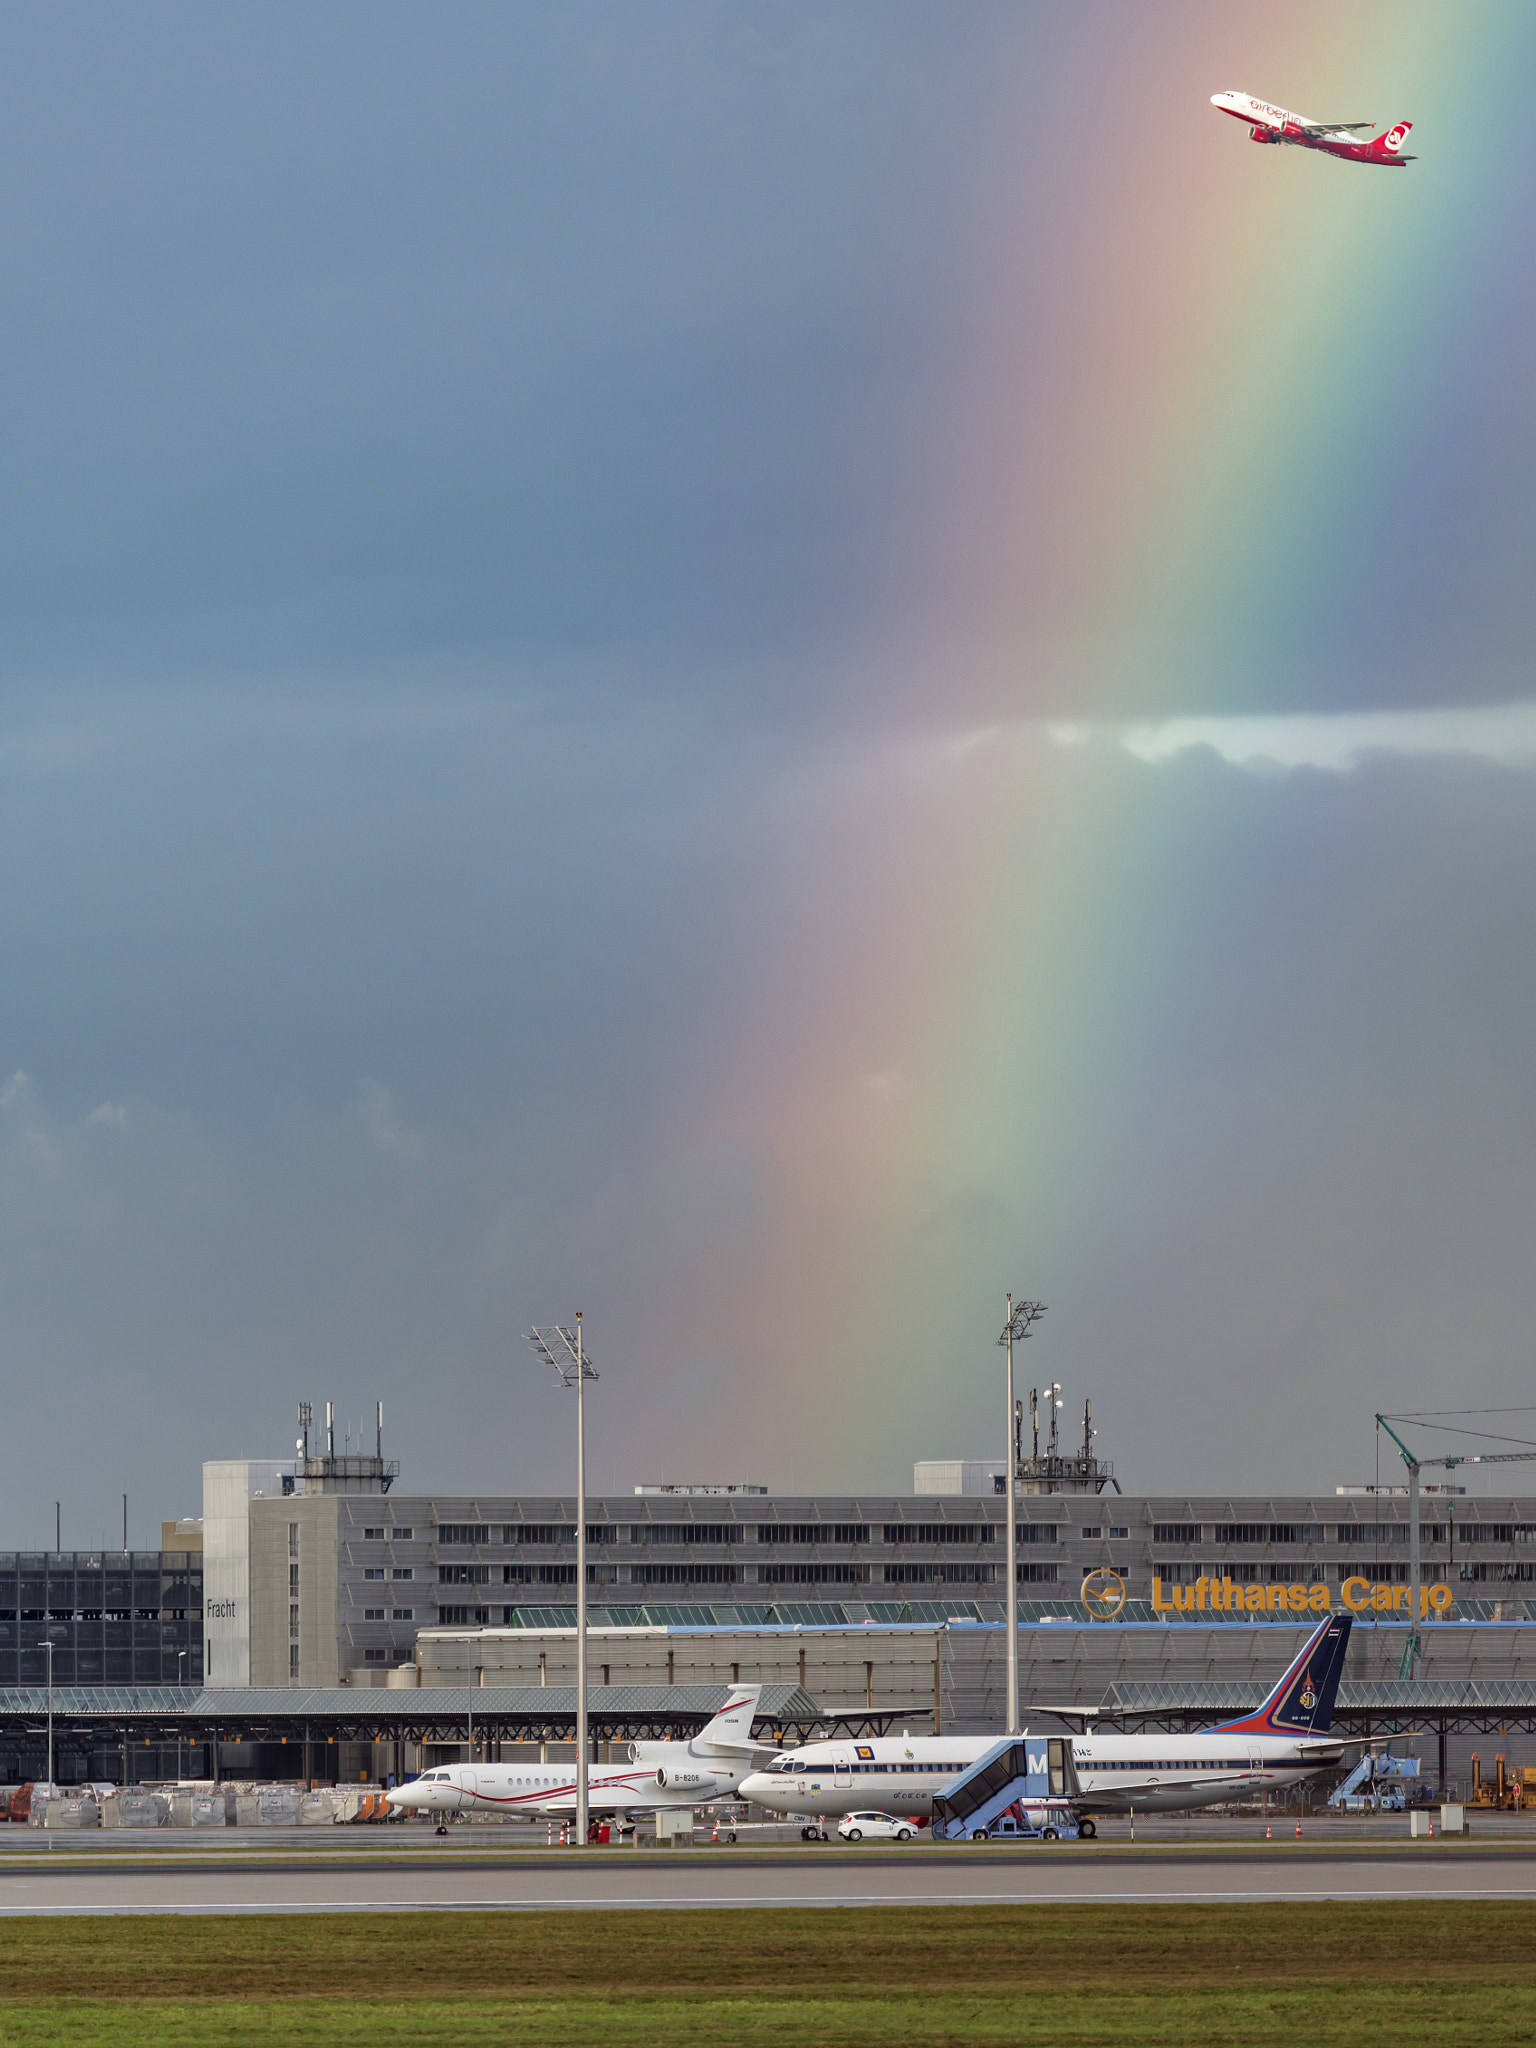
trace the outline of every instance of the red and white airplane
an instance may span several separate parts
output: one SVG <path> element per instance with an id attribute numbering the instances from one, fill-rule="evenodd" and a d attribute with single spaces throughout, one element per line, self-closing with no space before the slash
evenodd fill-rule
<path id="1" fill-rule="evenodd" d="M 1214 94 L 1210 104 L 1250 126 L 1252 141 L 1273 144 L 1290 144 L 1316 149 L 1351 162 L 1397 168 L 1415 159 L 1399 153 L 1413 123 L 1401 121 L 1367 142 L 1359 138 L 1370 133 L 1374 123 L 1339 124 L 1320 123 L 1237 91 Z"/>

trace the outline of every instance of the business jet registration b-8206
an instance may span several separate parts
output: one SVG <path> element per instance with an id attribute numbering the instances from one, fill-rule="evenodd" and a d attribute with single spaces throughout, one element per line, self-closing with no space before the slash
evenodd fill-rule
<path id="1" fill-rule="evenodd" d="M 1253 142 L 1287 144 L 1318 150 L 1349 162 L 1398 168 L 1415 159 L 1401 154 L 1402 145 L 1413 124 L 1402 120 L 1371 140 L 1362 140 L 1376 124 L 1370 122 L 1337 124 L 1318 122 L 1242 93 L 1231 91 L 1213 94 L 1211 102 L 1217 109 L 1249 125 Z"/>
<path id="2" fill-rule="evenodd" d="M 623 1764 L 589 1766 L 588 1799 L 591 1814 L 632 1818 L 664 1808 L 693 1807 L 733 1796 L 741 1782 L 772 1750 L 752 1739 L 752 1727 L 763 1686 L 734 1687 L 713 1719 L 690 1741 L 636 1741 Z M 479 1812 L 512 1819 L 568 1819 L 577 1812 L 577 1789 L 571 1763 L 543 1764 L 519 1760 L 443 1765 L 386 1793 L 387 1803 L 396 1810 L 425 1812 L 445 1821 L 449 1816 Z"/>

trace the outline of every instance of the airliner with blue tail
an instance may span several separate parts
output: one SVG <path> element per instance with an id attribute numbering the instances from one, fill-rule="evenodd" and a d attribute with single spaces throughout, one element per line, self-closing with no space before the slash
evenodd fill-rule
<path id="1" fill-rule="evenodd" d="M 1187 1810 L 1284 1790 L 1339 1761 L 1346 1744 L 1329 1733 L 1351 1625 L 1348 1612 L 1326 1617 L 1255 1711 L 1191 1734 L 1094 1734 L 1072 1738 L 1071 1751 L 1077 1785 L 1061 1787 L 1091 1837 L 1093 1814 Z M 782 1754 L 740 1783 L 739 1796 L 780 1812 L 827 1818 L 866 1808 L 922 1819 L 932 1816 L 933 1800 L 999 1742 L 993 1734 L 973 1737 L 899 1737 L 812 1743 Z"/>

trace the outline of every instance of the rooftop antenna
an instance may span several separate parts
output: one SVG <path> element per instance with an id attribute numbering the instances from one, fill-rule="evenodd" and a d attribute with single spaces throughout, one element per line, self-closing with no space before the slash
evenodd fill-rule
<path id="1" fill-rule="evenodd" d="M 309 1439 L 313 1418 L 312 1404 L 306 1400 L 301 1400 L 298 1404 L 298 1418 L 301 1434 L 296 1446 L 307 1463 L 309 1455 Z"/>
<path id="2" fill-rule="evenodd" d="M 1037 1460 L 1039 1456 L 1039 1397 L 1037 1389 L 1032 1389 L 1029 1398 L 1029 1406 L 1032 1428 L 1032 1455 Z"/>
<path id="3" fill-rule="evenodd" d="M 1060 1398 L 1061 1392 L 1061 1383 L 1052 1383 L 1046 1394 L 1047 1402 L 1050 1412 L 1049 1454 L 1054 1459 L 1058 1454 L 1058 1418 L 1064 1404 Z"/>
<path id="4" fill-rule="evenodd" d="M 376 1455 L 382 1461 L 382 1428 L 383 1406 L 381 1399 L 376 1404 Z"/>
<path id="5" fill-rule="evenodd" d="M 326 1419 L 327 1453 L 328 1457 L 334 1457 L 334 1402 L 329 1400 L 326 1403 Z"/>
<path id="6" fill-rule="evenodd" d="M 1084 1427 L 1083 1450 L 1082 1454 L 1085 1462 L 1092 1457 L 1092 1445 L 1094 1434 L 1091 1423 L 1091 1399 L 1086 1399 L 1084 1405 Z"/>

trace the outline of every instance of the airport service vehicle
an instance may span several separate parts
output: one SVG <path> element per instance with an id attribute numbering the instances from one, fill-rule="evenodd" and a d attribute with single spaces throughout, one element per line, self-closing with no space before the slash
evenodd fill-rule
<path id="1" fill-rule="evenodd" d="M 856 1842 L 863 1839 L 909 1841 L 914 1833 L 913 1823 L 901 1817 L 876 1811 L 858 1811 L 845 1816 L 839 1824 L 838 1833 L 845 1840 Z"/>
<path id="2" fill-rule="evenodd" d="M 1069 1800 L 1075 1815 L 1186 1810 L 1251 1796 L 1255 1791 L 1283 1790 L 1340 1760 L 1345 1744 L 1328 1736 L 1352 1618 L 1346 1613 L 1326 1616 L 1255 1712 L 1194 1734 L 1096 1734 L 1073 1738 L 1040 1738 L 1059 1752 L 1047 1769 L 1050 1795 Z M 994 1734 L 975 1737 L 889 1737 L 863 1741 L 823 1741 L 785 1752 L 741 1782 L 738 1795 L 776 1811 L 827 1817 L 853 1812 L 877 1795 L 884 1810 L 916 1818 L 932 1817 L 935 1799 L 998 1748 L 1001 1738 Z"/>
<path id="3" fill-rule="evenodd" d="M 1374 123 L 1321 123 L 1240 92 L 1230 91 L 1212 95 L 1211 105 L 1250 126 L 1250 139 L 1259 143 L 1293 145 L 1317 150 L 1347 161 L 1385 167 L 1400 167 L 1416 159 L 1401 154 L 1402 145 L 1413 125 L 1403 120 L 1368 141 L 1360 139 L 1369 135 Z"/>
<path id="4" fill-rule="evenodd" d="M 589 1765 L 588 1802 L 591 1814 L 628 1816 L 713 1802 L 736 1794 L 740 1783 L 771 1750 L 751 1739 L 751 1726 L 762 1689 L 761 1685 L 734 1687 L 713 1719 L 689 1742 L 632 1742 L 625 1766 Z M 475 1762 L 438 1767 L 386 1794 L 396 1810 L 428 1812 L 441 1820 L 456 1814 L 495 1813 L 507 1818 L 568 1819 L 576 1813 L 575 1774 L 571 1763 L 545 1764 L 521 1760 L 510 1762 Z"/>

